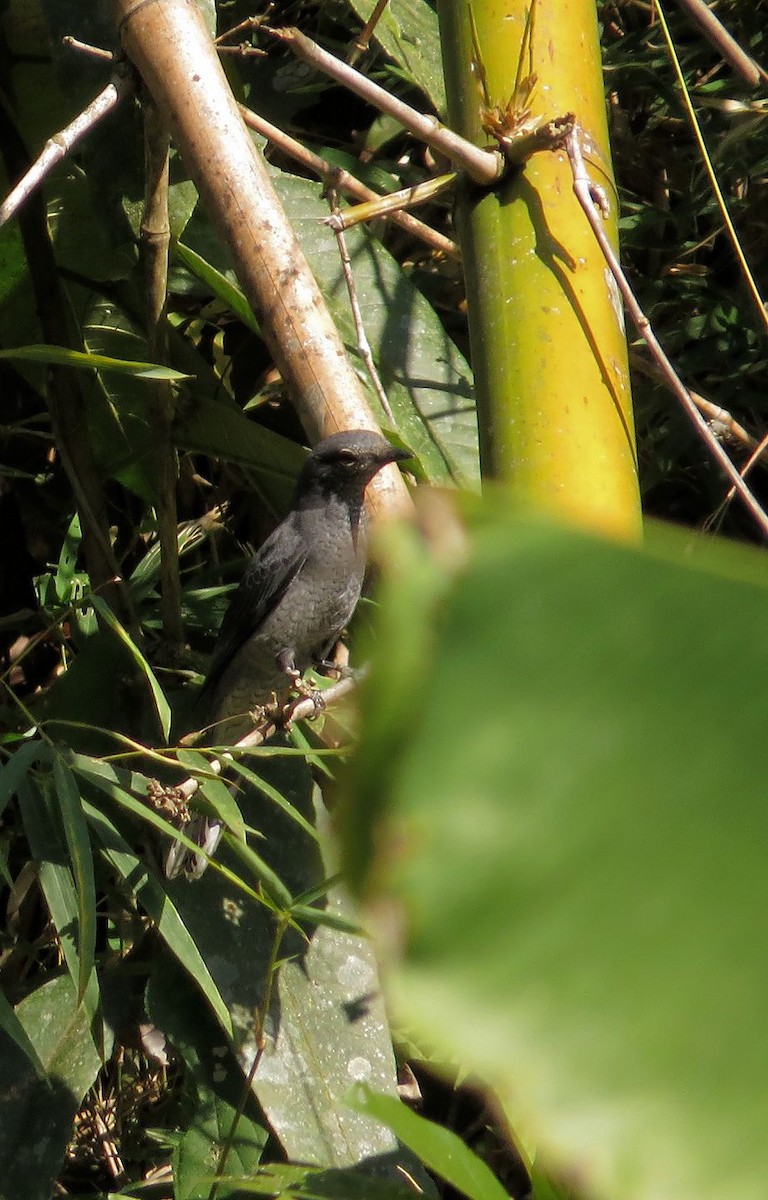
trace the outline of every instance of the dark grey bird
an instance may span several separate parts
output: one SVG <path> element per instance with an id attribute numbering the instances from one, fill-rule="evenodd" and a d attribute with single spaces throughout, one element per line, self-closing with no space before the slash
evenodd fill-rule
<path id="1" fill-rule="evenodd" d="M 385 465 L 410 458 L 409 452 L 393 447 L 382 435 L 366 430 L 352 430 L 324 438 L 309 455 L 299 476 L 290 510 L 251 560 L 225 614 L 197 709 L 210 729 L 208 741 L 231 744 L 244 735 L 253 724 L 249 714 L 257 707 L 283 700 L 309 666 L 324 661 L 353 615 L 361 593 L 366 565 L 366 519 L 363 499 L 368 483 Z M 169 877 L 183 871 L 192 878 L 204 869 L 205 859 L 200 855 L 191 867 L 184 847 L 175 842 L 165 864 Z M 210 853 L 221 832 L 209 822 L 199 843 Z M 198 837 L 199 831 L 186 828 L 187 836 Z"/>

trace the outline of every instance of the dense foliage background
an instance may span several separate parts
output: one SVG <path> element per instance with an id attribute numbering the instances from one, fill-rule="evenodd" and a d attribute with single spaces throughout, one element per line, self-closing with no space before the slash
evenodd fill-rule
<path id="1" fill-rule="evenodd" d="M 346 820 L 344 850 L 361 887 L 397 898 L 383 922 L 398 955 L 398 904 L 409 912 L 406 966 L 392 968 L 392 992 L 410 1023 L 396 1032 L 398 1059 L 417 1075 L 426 1117 L 459 1131 L 518 1196 L 532 1170 L 536 1195 L 713 1196 L 737 1158 L 742 1196 L 758 1195 L 766 1048 L 752 1009 L 765 983 L 754 925 L 763 904 L 762 723 L 765 569 L 759 553 L 656 533 L 647 557 L 544 531 L 512 529 L 501 505 L 446 507 L 437 524 L 469 527 L 477 573 L 463 576 L 462 536 L 429 556 L 405 534 L 390 547 L 378 639 L 387 668 L 363 704 L 368 736 L 350 774 L 344 772 L 354 715 L 335 713 L 240 767 L 242 813 L 200 756 L 175 745 L 241 561 L 284 511 L 306 441 L 223 249 L 176 155 L 171 162 L 172 255 L 168 317 L 185 649 L 162 633 L 152 381 L 124 364 L 150 362 L 137 243 L 143 189 L 141 112 L 130 98 L 45 180 L 46 211 L 0 231 L 1 350 L 46 344 L 57 321 L 68 346 L 111 358 L 102 370 L 58 371 L 28 353 L 0 358 L 0 636 L 3 655 L 0 838 L 4 927 L 0 937 L 0 1195 L 209 1195 L 214 1155 L 243 1106 L 225 1171 L 233 1176 L 286 1161 L 340 1170 L 367 1157 L 380 1159 L 383 1181 L 274 1170 L 261 1186 L 299 1194 L 372 1195 L 405 1170 L 432 1186 L 388 1128 L 440 1177 L 459 1150 L 407 1129 L 364 1094 L 330 1130 L 322 1114 L 356 1077 L 348 1065 L 371 1056 L 373 1090 L 394 1091 L 388 1019 L 378 995 L 377 964 L 317 844 L 318 783 L 370 799 L 371 809 Z M 652 6 L 625 1 L 600 5 L 607 99 L 622 208 L 623 261 L 646 311 L 685 381 L 759 440 L 766 429 L 766 322 L 744 285 Z M 479 475 L 460 264 L 380 222 L 348 237 L 366 331 L 393 410 L 382 426 L 414 450 L 416 479 L 476 491 Z M 248 30 L 256 54 L 227 56 L 229 78 L 243 102 L 383 192 L 427 179 L 430 157 L 391 122 Z M 6 180 L 105 84 L 110 68 L 61 45 L 63 34 L 114 47 L 110 6 L 4 0 L 0 21 Z M 757 285 L 767 278 L 768 124 L 764 92 L 741 83 L 677 7 L 666 16 L 712 163 Z M 639 340 L 631 343 L 641 485 L 648 514 L 754 541 L 754 530 L 661 385 Z M 384 18 L 357 66 L 418 107 L 444 112 L 436 18 L 429 3 L 401 0 Z M 224 817 L 229 830 L 225 874 L 209 871 L 199 886 L 164 881 L 159 865 L 172 811 L 151 801 L 150 779 L 173 783 L 198 775 L 201 803 Z M 273 178 L 346 342 L 356 343 L 321 187 L 280 152 L 268 152 Z M 282 3 L 278 16 L 342 55 L 357 36 L 370 3 Z M 93 487 L 123 590 L 113 588 L 106 562 L 94 601 L 73 479 Z M 768 63 L 768 4 L 722 0 L 717 15 L 758 62 Z M 353 959 L 368 1006 L 356 1021 L 327 1022 L 315 998 Z M 244 0 L 202 6 L 219 33 L 256 14 Z M 234 1051 L 273 1063 L 246 1103 Z M 456 1186 L 471 1195 L 498 1195 L 474 1160 Z M 450 195 L 417 214 L 451 237 Z M 507 1114 L 463 1079 L 465 1067 L 495 1084 Z M 423 861 L 394 853 L 402 828 L 425 850 Z M 362 606 L 352 654 L 366 641 L 372 606 Z M 396 813 L 382 841 L 375 803 Z M 420 710 L 422 695 L 446 697 L 445 708 Z M 313 1083 L 294 1065 L 315 1054 Z M 759 460 L 751 482 L 765 496 Z M 220 1183 L 220 1197 L 246 1185 Z"/>

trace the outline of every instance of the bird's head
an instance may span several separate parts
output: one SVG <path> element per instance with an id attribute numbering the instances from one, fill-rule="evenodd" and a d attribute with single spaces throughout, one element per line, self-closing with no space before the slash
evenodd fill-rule
<path id="1" fill-rule="evenodd" d="M 372 478 L 387 464 L 405 460 L 412 457 L 407 451 L 394 447 L 381 434 L 367 430 L 352 430 L 331 435 L 317 444 L 304 464 L 297 486 L 297 495 L 318 491 L 361 495 Z"/>

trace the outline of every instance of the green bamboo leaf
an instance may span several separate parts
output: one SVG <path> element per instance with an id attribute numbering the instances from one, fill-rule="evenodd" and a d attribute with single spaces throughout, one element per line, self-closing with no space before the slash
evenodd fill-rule
<path id="1" fill-rule="evenodd" d="M 53 751 L 44 743 L 36 739 L 23 742 L 8 761 L 0 767 L 0 815 L 25 780 L 34 764 L 50 758 Z"/>
<path id="2" fill-rule="evenodd" d="M 180 381 L 191 377 L 170 368 L 156 364 L 119 359 L 64 348 L 53 345 L 38 344 L 23 346 L 0 350 L 0 359 L 68 366 L 79 369 L 96 370 L 106 370 L 147 380 Z"/>
<path id="3" fill-rule="evenodd" d="M 110 626 L 130 652 L 148 682 L 163 737 L 167 740 L 170 734 L 171 718 L 170 706 L 158 681 L 147 660 L 102 597 L 92 593 L 90 602 L 104 622 Z"/>
<path id="4" fill-rule="evenodd" d="M 102 812 L 84 801 L 84 810 L 103 847 L 104 854 L 119 874 L 129 885 L 150 917 L 154 920 L 158 931 L 172 953 L 197 984 L 226 1034 L 232 1038 L 232 1023 L 230 1015 L 218 989 L 194 941 L 169 895 L 147 869 L 145 865 L 131 850 L 128 844 L 117 829 Z"/>
<path id="5" fill-rule="evenodd" d="M 476 1155 L 452 1130 L 425 1119 L 393 1096 L 373 1093 L 365 1084 L 357 1084 L 350 1091 L 344 1101 L 355 1110 L 382 1122 L 431 1170 L 471 1200 L 508 1200 L 507 1192 L 485 1162 Z"/>
<path id="6" fill-rule="evenodd" d="M 56 572 L 54 578 L 54 585 L 57 599 L 63 604 L 71 603 L 73 582 L 75 577 L 82 540 L 79 514 L 75 513 L 67 529 L 61 548 Z"/>
<path id="7" fill-rule="evenodd" d="M 185 1131 L 174 1152 L 174 1200 L 208 1200 L 218 1153 L 229 1135 L 233 1121 L 237 1120 L 237 1129 L 225 1167 L 226 1177 L 245 1177 L 255 1174 L 268 1137 L 263 1119 L 253 1098 L 249 1097 L 238 1119 L 242 1099 L 243 1075 L 232 1046 L 225 1043 L 212 1015 L 201 1008 L 194 984 L 175 963 L 166 959 L 153 972 L 147 988 L 146 1001 L 150 1018 L 165 1034 L 186 1065 L 197 1095 L 197 1106 Z M 219 1194 L 224 1197 L 233 1195 L 229 1188 L 222 1187 Z"/>
<path id="8" fill-rule="evenodd" d="M 348 249 L 355 267 L 356 289 L 366 333 L 394 415 L 397 434 L 411 449 L 425 475 L 434 483 L 456 482 L 473 488 L 479 484 L 478 439 L 471 370 L 434 310 L 386 249 L 361 227 L 347 233 Z M 357 336 L 344 277 L 336 255 L 329 255 L 329 230 L 321 223 L 327 212 L 319 184 L 274 172 L 275 186 L 345 343 L 355 355 Z M 221 245 L 198 219 L 193 218 L 184 235 L 208 261 L 234 281 L 234 269 Z M 371 404 L 378 412 L 378 402 L 371 390 Z M 383 411 L 380 416 L 385 426 L 390 420 Z M 361 377 L 367 380 L 367 373 L 360 362 Z"/>
<path id="9" fill-rule="evenodd" d="M 83 971 L 80 949 L 83 928 L 78 894 L 68 862 L 68 845 L 63 826 L 61 804 L 58 800 L 52 774 L 42 774 L 26 779 L 19 789 L 19 805 L 31 852 L 38 865 L 38 878 L 73 986 L 80 995 L 94 1033 L 101 1027 L 97 1024 L 100 997 L 99 984 L 94 965 L 93 948 L 90 955 L 90 966 L 87 977 Z"/>
<path id="10" fill-rule="evenodd" d="M 422 1181 L 418 1163 L 404 1150 L 401 1157 L 394 1138 L 380 1125 L 343 1107 L 339 1102 L 360 1069 L 378 1091 L 396 1090 L 391 1040 L 370 941 L 338 929 L 318 928 L 309 937 L 289 923 L 277 948 L 274 941 L 280 925 L 263 905 L 236 904 L 222 877 L 209 870 L 192 886 L 176 880 L 168 887 L 230 1007 L 243 1060 L 251 1061 L 254 1042 L 250 1014 L 271 996 L 280 1020 L 270 1027 L 262 1064 L 254 1079 L 254 1089 L 275 1135 L 292 1161 L 345 1165 L 376 1156 L 396 1174 L 398 1162 Z M 241 801 L 245 821 L 263 836 L 258 848 L 284 889 L 304 896 L 328 877 L 315 840 L 257 789 L 245 788 Z M 262 764 L 274 786 L 309 818 L 316 800 L 311 775 L 299 759 L 279 756 Z M 328 896 L 328 908 L 352 923 L 353 918 L 340 895 Z M 228 837 L 221 857 L 230 862 L 239 847 Z M 275 988 L 275 954 L 280 961 Z"/>
<path id="11" fill-rule="evenodd" d="M 195 853 L 202 853 L 199 846 L 187 836 L 175 825 L 158 813 L 146 800 L 133 795 L 129 787 L 135 788 L 143 798 L 146 794 L 147 779 L 134 773 L 119 771 L 107 764 L 83 755 L 73 755 L 72 762 L 73 768 L 119 804 L 172 840 L 179 840 L 186 848 Z M 241 891 L 251 899 L 261 903 L 263 899 L 238 876 L 218 861 L 208 858 L 209 862 L 217 872 L 223 876 L 229 884 Z"/>
<path id="12" fill-rule="evenodd" d="M 309 924 L 313 926 L 323 926 L 356 936 L 364 936 L 360 923 L 354 920 L 336 912 L 332 909 L 294 903 L 291 907 L 291 915 L 294 920 L 302 924 Z"/>
<path id="13" fill-rule="evenodd" d="M 13 886 L 13 879 L 10 872 L 6 855 L 4 849 L 0 848 L 0 874 L 9 888 Z"/>
<path id="14" fill-rule="evenodd" d="M 95 962 L 96 922 L 96 898 L 91 845 L 81 799 L 75 776 L 62 758 L 57 757 L 53 766 L 53 775 L 76 889 L 77 911 L 79 974 L 77 984 L 78 1003 L 83 999 Z"/>
<path id="15" fill-rule="evenodd" d="M 437 17 L 433 7 L 424 0 L 390 0 L 374 29 L 374 39 L 398 66 L 405 77 L 424 92 L 440 116 L 444 115 L 446 103 L 441 60 L 439 31 Z M 349 0 L 350 5 L 359 15 L 362 20 L 367 20 L 374 10 L 375 0 Z"/>
<path id="16" fill-rule="evenodd" d="M 271 1164 L 260 1169 L 250 1178 L 234 1178 L 228 1181 L 236 1186 L 236 1196 L 254 1195 L 285 1200 L 414 1200 L 415 1194 L 432 1198 L 435 1194 L 428 1179 L 419 1180 L 419 1188 L 416 1192 L 412 1184 L 394 1179 L 378 1178 L 364 1168 L 330 1169 L 302 1166 Z"/>
<path id="17" fill-rule="evenodd" d="M 258 774 L 241 759 L 233 758 L 229 768 L 237 773 L 247 782 L 256 788 L 286 814 L 301 830 L 315 841 L 318 841 L 318 835 L 316 830 L 297 808 L 276 788 L 269 781 L 263 774 Z"/>
<path id="18" fill-rule="evenodd" d="M 197 276 L 230 311 L 240 319 L 245 326 L 259 334 L 259 324 L 241 289 L 231 282 L 225 274 L 217 269 L 208 261 L 189 247 L 178 241 L 175 247 L 176 254 L 190 271 Z"/>
<path id="19" fill-rule="evenodd" d="M 277 908 L 285 910 L 290 910 L 292 903 L 292 897 L 290 892 L 278 875 L 250 845 L 235 838 L 229 838 L 228 843 L 232 851 L 255 877 L 263 887 Z"/>
<path id="20" fill-rule="evenodd" d="M 181 749 L 177 751 L 178 762 L 191 774 L 199 776 L 199 791 L 216 817 L 221 820 L 234 837 L 244 842 L 246 837 L 245 825 L 236 800 L 226 783 L 219 777 L 211 773 L 208 759 L 200 753 L 190 750 Z"/>

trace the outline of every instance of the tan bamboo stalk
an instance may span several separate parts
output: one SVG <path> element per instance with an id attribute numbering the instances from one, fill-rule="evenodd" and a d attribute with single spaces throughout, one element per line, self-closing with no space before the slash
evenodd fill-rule
<path id="1" fill-rule="evenodd" d="M 262 156 L 250 138 L 195 0 L 114 0 L 124 50 L 137 69 L 164 118 L 209 213 L 232 252 L 243 291 L 259 317 L 263 333 L 311 441 L 340 429 L 354 427 L 376 428 L 376 422 L 301 249 L 269 179 Z M 407 503 L 407 492 L 397 469 L 390 467 L 379 473 L 370 489 L 373 510 L 397 509 Z"/>

